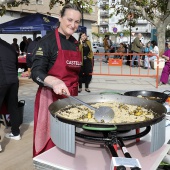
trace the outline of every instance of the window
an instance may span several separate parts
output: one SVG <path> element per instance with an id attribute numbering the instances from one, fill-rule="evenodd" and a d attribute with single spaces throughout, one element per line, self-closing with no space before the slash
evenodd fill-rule
<path id="1" fill-rule="evenodd" d="M 43 0 L 36 0 L 37 4 L 41 5 L 42 3 L 43 5 Z"/>
<path id="2" fill-rule="evenodd" d="M 35 4 L 42 5 L 43 4 L 43 0 L 31 0 L 30 4 L 33 5 L 37 5 Z"/>
<path id="3" fill-rule="evenodd" d="M 33 0 L 29 3 L 32 5 L 36 5 L 36 0 Z"/>

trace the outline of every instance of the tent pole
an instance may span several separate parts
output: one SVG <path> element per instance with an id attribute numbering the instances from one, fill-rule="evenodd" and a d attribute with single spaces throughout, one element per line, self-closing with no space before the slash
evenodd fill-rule
<path id="1" fill-rule="evenodd" d="M 46 30 L 43 30 L 42 29 L 41 34 L 42 37 L 46 35 Z"/>
<path id="2" fill-rule="evenodd" d="M 37 36 L 37 33 L 34 32 L 33 35 L 33 40 L 35 40 Z"/>

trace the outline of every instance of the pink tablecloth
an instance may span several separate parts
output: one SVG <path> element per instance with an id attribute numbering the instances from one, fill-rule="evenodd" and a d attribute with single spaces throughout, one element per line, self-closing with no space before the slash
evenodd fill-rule
<path id="1" fill-rule="evenodd" d="M 18 57 L 18 63 L 26 63 L 26 57 Z"/>

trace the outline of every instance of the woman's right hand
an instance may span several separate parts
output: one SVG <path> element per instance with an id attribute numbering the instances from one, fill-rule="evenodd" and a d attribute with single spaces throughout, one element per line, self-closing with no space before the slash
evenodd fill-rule
<path id="1" fill-rule="evenodd" d="M 69 95 L 70 95 L 70 93 L 65 83 L 61 80 L 55 77 L 49 76 L 47 76 L 44 80 L 44 82 L 48 83 L 49 85 L 50 83 L 53 88 L 53 90 L 56 94 L 61 95 L 63 94 L 63 92 Z"/>

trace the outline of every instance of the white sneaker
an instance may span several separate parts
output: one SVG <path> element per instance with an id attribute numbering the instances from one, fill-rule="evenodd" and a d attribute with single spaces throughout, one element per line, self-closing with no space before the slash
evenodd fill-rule
<path id="1" fill-rule="evenodd" d="M 5 136 L 7 138 L 16 140 L 20 140 L 21 138 L 20 134 L 16 136 L 15 136 L 11 133 L 6 133 Z"/>

